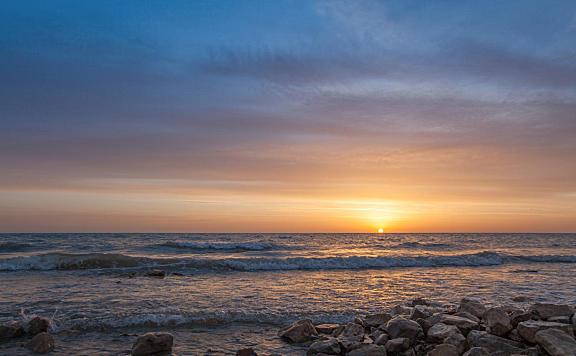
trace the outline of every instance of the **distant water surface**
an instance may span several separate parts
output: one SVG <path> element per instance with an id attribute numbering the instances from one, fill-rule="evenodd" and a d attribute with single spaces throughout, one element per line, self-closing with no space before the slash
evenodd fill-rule
<path id="1" fill-rule="evenodd" d="M 573 277 L 576 273 L 576 234 L 0 234 L 0 321 L 17 317 L 20 312 L 53 316 L 61 339 L 70 340 L 58 350 L 63 354 L 118 354 L 130 348 L 133 338 L 117 336 L 124 332 L 132 333 L 165 328 L 177 335 L 176 349 L 181 354 L 228 354 L 241 347 L 250 346 L 284 354 L 302 354 L 302 349 L 288 347 L 274 336 L 277 327 L 305 316 L 319 322 L 346 322 L 355 315 L 383 309 L 399 301 L 418 296 L 428 296 L 440 301 L 454 301 L 464 295 L 473 295 L 491 302 L 510 303 L 511 297 L 520 295 L 543 301 L 576 303 Z M 170 273 L 166 279 L 144 277 L 145 272 L 156 267 Z M 22 352 L 13 345 L 2 345 L 0 349 L 15 354 Z"/>

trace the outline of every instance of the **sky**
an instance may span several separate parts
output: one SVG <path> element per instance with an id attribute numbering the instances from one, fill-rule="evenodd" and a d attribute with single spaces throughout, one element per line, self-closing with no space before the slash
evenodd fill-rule
<path id="1" fill-rule="evenodd" d="M 51 232 L 159 231 L 223 232 L 371 232 L 381 228 L 389 232 L 576 232 L 576 2 L 572 0 L 278 0 L 274 1 L 22 0 L 0 2 L 0 231 Z"/>

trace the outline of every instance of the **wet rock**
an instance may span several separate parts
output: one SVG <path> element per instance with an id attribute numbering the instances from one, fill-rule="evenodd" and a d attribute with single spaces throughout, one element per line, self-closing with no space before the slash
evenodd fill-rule
<path id="1" fill-rule="evenodd" d="M 257 354 L 253 348 L 245 348 L 240 350 L 239 349 L 236 353 L 236 356 L 258 356 Z"/>
<path id="2" fill-rule="evenodd" d="M 470 347 L 481 347 L 487 349 L 487 351 L 492 352 L 503 351 L 509 353 L 522 353 L 524 346 L 523 344 L 494 335 L 488 333 L 484 331 L 471 330 L 467 337 L 467 341 Z"/>
<path id="3" fill-rule="evenodd" d="M 461 301 L 457 311 L 460 312 L 467 312 L 481 319 L 486 311 L 486 307 L 484 305 L 480 300 L 472 298 L 463 298 Z"/>
<path id="4" fill-rule="evenodd" d="M 340 338 L 357 341 L 363 341 L 364 335 L 364 327 L 358 324 L 352 323 L 348 323 L 344 328 L 344 329 L 340 335 Z"/>
<path id="5" fill-rule="evenodd" d="M 377 345 L 387 345 L 385 344 L 389 341 L 389 337 L 388 334 L 383 333 L 375 339 L 374 343 Z"/>
<path id="6" fill-rule="evenodd" d="M 459 355 L 460 354 L 464 353 L 468 347 L 468 344 L 466 338 L 462 334 L 458 333 L 454 333 L 447 337 L 444 341 L 445 344 L 450 344 L 454 346 L 455 346 L 458 351 Z"/>
<path id="7" fill-rule="evenodd" d="M 131 355 L 136 356 L 142 356 L 158 354 L 163 353 L 167 353 L 172 351 L 173 343 L 173 336 L 168 333 L 161 333 L 163 332 L 154 333 L 150 332 L 145 334 L 138 337 L 133 346 L 131 351 Z"/>
<path id="8" fill-rule="evenodd" d="M 444 314 L 436 314 L 431 317 L 427 319 L 432 325 L 439 323 L 443 323 L 447 325 L 453 325 L 459 328 L 461 332 L 465 335 L 467 335 L 469 331 L 477 328 L 479 324 L 467 318 L 459 317 L 454 315 Z"/>
<path id="9" fill-rule="evenodd" d="M 490 354 L 485 348 L 477 347 L 473 347 L 463 354 L 462 356 L 490 356 Z"/>
<path id="10" fill-rule="evenodd" d="M 530 310 L 538 316 L 543 319 L 547 319 L 552 317 L 561 316 L 571 316 L 574 312 L 574 308 L 568 305 L 564 304 L 535 303 L 531 306 Z"/>
<path id="11" fill-rule="evenodd" d="M 429 352 L 428 356 L 458 356 L 460 355 L 456 347 L 452 345 L 448 344 L 438 344 L 433 350 Z"/>
<path id="12" fill-rule="evenodd" d="M 338 324 L 318 324 L 320 325 L 316 325 L 315 328 L 316 329 L 318 333 L 327 334 L 331 335 L 334 331 L 338 329 L 341 326 Z"/>
<path id="13" fill-rule="evenodd" d="M 477 323 L 481 322 L 480 318 L 477 317 L 467 312 L 458 312 L 452 315 L 468 319 Z"/>
<path id="14" fill-rule="evenodd" d="M 22 336 L 24 333 L 24 329 L 22 326 L 22 324 L 16 321 L 11 321 L 1 325 L 0 326 L 0 340 L 7 339 L 16 338 Z"/>
<path id="15" fill-rule="evenodd" d="M 563 331 L 556 329 L 546 329 L 537 332 L 535 338 L 537 343 L 552 356 L 572 356 L 576 355 L 576 340 Z"/>
<path id="16" fill-rule="evenodd" d="M 51 324 L 51 321 L 47 318 L 37 316 L 33 318 L 28 322 L 27 331 L 27 333 L 31 335 L 35 335 L 44 332 L 48 332 L 48 330 Z"/>
<path id="17" fill-rule="evenodd" d="M 166 272 L 161 270 L 155 269 L 145 273 L 145 276 L 148 277 L 163 278 L 166 276 Z"/>
<path id="18" fill-rule="evenodd" d="M 330 337 L 325 339 L 317 341 L 311 344 L 307 352 L 307 355 L 315 355 L 320 353 L 332 355 L 337 355 L 341 353 L 341 348 L 337 338 Z"/>
<path id="19" fill-rule="evenodd" d="M 370 327 L 377 327 L 381 325 L 386 324 L 389 320 L 393 319 L 391 315 L 387 313 L 377 313 L 373 314 L 368 314 L 364 319 L 364 325 Z"/>
<path id="20" fill-rule="evenodd" d="M 387 355 L 386 348 L 383 346 L 371 344 L 364 344 L 359 347 L 351 351 L 346 354 L 348 356 L 385 356 Z"/>
<path id="21" fill-rule="evenodd" d="M 410 339 L 406 338 L 396 338 L 388 341 L 385 345 L 386 351 L 389 352 L 399 352 L 404 351 L 410 348 L 410 343 L 411 345 Z"/>
<path id="22" fill-rule="evenodd" d="M 432 305 L 431 304 L 431 302 L 427 299 L 423 297 L 418 297 L 420 298 L 414 298 L 410 303 L 410 305 L 414 307 L 419 305 L 426 306 Z"/>
<path id="23" fill-rule="evenodd" d="M 423 335 L 423 330 L 421 326 L 417 322 L 401 317 L 395 317 L 386 324 L 386 330 L 392 339 L 404 337 L 409 338 L 412 342 Z"/>
<path id="24" fill-rule="evenodd" d="M 295 322 L 286 328 L 282 329 L 278 332 L 278 336 L 292 342 L 296 343 L 300 343 L 308 341 L 314 336 L 318 336 L 318 333 L 310 319 L 303 319 Z"/>
<path id="25" fill-rule="evenodd" d="M 562 331 L 568 334 L 572 335 L 572 326 L 568 324 L 557 323 L 553 322 L 532 320 L 530 320 L 519 323 L 517 327 L 518 334 L 525 340 L 530 343 L 536 343 L 535 335 L 539 331 L 547 329 L 557 329 Z"/>
<path id="26" fill-rule="evenodd" d="M 33 337 L 26 345 L 26 348 L 35 353 L 42 354 L 47 353 L 53 350 L 55 346 L 54 338 L 46 332 L 40 332 Z"/>
<path id="27" fill-rule="evenodd" d="M 437 323 L 430 328 L 427 333 L 427 341 L 434 343 L 443 343 L 445 339 L 453 334 L 460 334 L 460 330 L 456 326 L 452 325 L 447 325 L 443 323 Z"/>
<path id="28" fill-rule="evenodd" d="M 437 308 L 433 308 L 423 305 L 416 305 L 412 310 L 410 315 L 410 319 L 413 320 L 421 319 L 425 319 L 431 316 L 436 312 L 440 312 Z"/>
<path id="29" fill-rule="evenodd" d="M 522 310 L 513 312 L 510 314 L 511 325 L 516 328 L 519 323 L 524 321 L 531 320 L 533 315 L 531 312 L 527 312 Z"/>
<path id="30" fill-rule="evenodd" d="M 483 319 L 488 328 L 488 331 L 492 334 L 499 336 L 503 336 L 512 330 L 512 326 L 510 318 L 507 313 L 503 309 L 499 308 L 491 308 L 486 311 L 483 317 Z"/>

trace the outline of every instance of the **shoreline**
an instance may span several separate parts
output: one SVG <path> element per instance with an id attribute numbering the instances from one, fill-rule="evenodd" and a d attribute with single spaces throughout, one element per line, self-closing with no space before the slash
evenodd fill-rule
<path id="1" fill-rule="evenodd" d="M 170 327 L 149 327 L 131 328 L 132 332 L 123 332 L 119 329 L 96 332 L 65 331 L 52 334 L 52 321 L 46 317 L 32 316 L 22 320 L 15 319 L 0 326 L 0 354 L 23 355 L 32 353 L 67 354 L 66 347 L 73 347 L 74 341 L 80 344 L 109 342 L 115 345 L 115 350 L 94 352 L 81 353 L 78 349 L 76 354 L 127 355 L 151 355 L 172 350 L 179 355 L 220 355 L 235 354 L 243 356 L 264 355 L 336 355 L 367 356 L 371 355 L 416 356 L 424 355 L 437 356 L 484 356 L 531 355 L 576 356 L 576 340 L 573 335 L 576 328 L 576 305 L 543 303 L 530 303 L 529 298 L 517 297 L 510 305 L 487 306 L 479 300 L 465 297 L 458 303 L 438 303 L 426 298 L 418 298 L 404 302 L 382 312 L 358 316 L 345 324 L 327 324 L 306 319 L 297 321 L 283 328 L 265 323 L 253 324 L 215 325 L 202 328 Z M 236 350 L 232 350 L 228 339 L 228 347 L 218 348 L 218 341 L 230 336 L 232 330 L 242 336 L 258 332 L 262 341 L 238 342 Z M 214 340 L 215 346 L 198 353 L 177 352 L 187 342 L 194 342 L 190 335 Z"/>

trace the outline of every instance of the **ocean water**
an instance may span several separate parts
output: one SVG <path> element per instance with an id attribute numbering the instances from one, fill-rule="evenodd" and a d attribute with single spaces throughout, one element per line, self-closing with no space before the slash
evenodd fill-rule
<path id="1" fill-rule="evenodd" d="M 510 298 L 521 295 L 540 301 L 576 303 L 576 289 L 573 281 L 576 274 L 576 234 L 152 234 L 143 234 L 0 234 L 0 321 L 38 314 L 53 318 L 57 347 L 55 354 L 70 355 L 118 355 L 128 353 L 136 335 L 147 331 L 166 330 L 175 334 L 175 350 L 178 355 L 216 355 L 233 354 L 238 348 L 253 347 L 258 351 L 286 355 L 304 355 L 304 349 L 288 345 L 275 336 L 278 328 L 300 318 L 310 318 L 317 322 L 348 322 L 356 315 L 379 311 L 410 298 L 425 296 L 438 301 L 453 302 L 464 296 L 475 296 L 489 303 L 513 303 Z M 20 341 L 0 344 L 0 355 L 26 355 Z M 163 279 L 146 277 L 145 272 L 160 268 L 169 274 Z"/>

